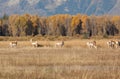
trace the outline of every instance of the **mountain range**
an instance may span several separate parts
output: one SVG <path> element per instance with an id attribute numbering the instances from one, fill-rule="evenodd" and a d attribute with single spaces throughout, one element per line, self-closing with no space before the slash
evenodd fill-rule
<path id="1" fill-rule="evenodd" d="M 102 15 L 106 14 L 115 15 L 120 15 L 120 0 L 0 0 L 0 16 L 3 16 L 5 14 L 9 15 L 14 14 L 22 14 L 26 13 L 33 14 L 37 14 L 41 16 L 47 16 L 57 14 L 76 14 L 81 13 L 79 14 L 95 15 Z"/>

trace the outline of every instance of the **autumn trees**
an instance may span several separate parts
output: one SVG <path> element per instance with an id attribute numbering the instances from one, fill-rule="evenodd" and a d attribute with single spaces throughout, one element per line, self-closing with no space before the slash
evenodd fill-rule
<path id="1" fill-rule="evenodd" d="M 9 26 L 8 26 L 9 24 L 8 20 L 8 16 L 5 14 L 4 13 L 3 17 L 0 18 L 0 36 L 9 36 Z"/>
<path id="2" fill-rule="evenodd" d="M 92 15 L 90 16 L 78 14 L 76 15 L 63 14 L 59 14 L 51 16 L 46 17 L 35 15 L 26 14 L 22 15 L 19 15 L 15 14 L 17 15 L 12 15 L 8 17 L 4 16 L 4 17 L 0 19 L 0 36 L 27 36 L 31 35 L 34 36 L 39 34 L 44 36 L 45 35 L 63 36 L 69 36 L 80 35 L 87 34 L 88 37 L 92 36 L 96 36 L 113 35 L 120 35 L 119 30 L 120 32 L 120 16 L 107 16 L 109 15 L 97 16 Z"/>
<path id="3" fill-rule="evenodd" d="M 92 15 L 91 17 L 90 15 L 87 23 L 88 26 L 86 26 L 87 28 L 87 30 L 89 34 L 89 36 L 98 36 L 111 35 L 113 36 L 119 34 L 119 30 L 118 29 L 112 20 L 113 16 L 106 16 L 108 15 L 104 16 L 106 15 L 102 16 L 96 16 Z"/>

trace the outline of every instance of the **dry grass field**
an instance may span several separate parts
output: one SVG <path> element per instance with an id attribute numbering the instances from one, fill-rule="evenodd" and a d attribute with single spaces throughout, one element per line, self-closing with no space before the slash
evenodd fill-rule
<path id="1" fill-rule="evenodd" d="M 119 48 L 111 49 L 107 47 L 106 43 L 108 40 L 109 39 L 97 40 L 96 39 L 97 43 L 98 49 L 90 49 L 86 46 L 86 42 L 90 40 L 79 39 L 81 40 L 76 39 L 78 40 L 71 40 L 65 41 L 65 46 L 61 48 L 59 46 L 58 48 L 54 47 L 55 43 L 59 41 L 38 41 L 38 42 L 40 45 L 40 47 L 36 48 L 32 47 L 29 41 L 18 41 L 18 46 L 14 48 L 10 48 L 9 46 L 9 42 L 11 41 L 1 41 L 0 44 L 0 79 L 120 79 L 120 54 L 120 50 Z"/>

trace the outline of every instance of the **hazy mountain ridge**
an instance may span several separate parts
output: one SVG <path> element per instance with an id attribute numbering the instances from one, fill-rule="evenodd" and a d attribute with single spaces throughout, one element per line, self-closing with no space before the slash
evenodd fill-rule
<path id="1" fill-rule="evenodd" d="M 67 14 L 65 13 L 71 14 L 75 14 L 79 13 L 91 15 L 92 14 L 98 15 L 109 14 L 116 15 L 120 15 L 120 8 L 118 7 L 120 7 L 119 3 L 120 5 L 120 0 L 0 0 L 0 16 L 1 16 L 5 13 L 10 15 L 11 14 L 22 14 L 26 13 L 42 15 L 46 15 L 61 14 Z"/>

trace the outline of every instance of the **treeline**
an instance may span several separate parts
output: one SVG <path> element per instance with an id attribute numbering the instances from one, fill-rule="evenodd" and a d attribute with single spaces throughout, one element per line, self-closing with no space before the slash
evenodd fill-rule
<path id="1" fill-rule="evenodd" d="M 23 14 L 25 15 L 19 15 L 3 16 L 0 20 L 0 36 L 26 36 L 33 35 L 31 36 L 40 35 L 46 35 L 63 36 L 67 36 L 82 35 L 86 35 L 87 37 L 96 36 L 106 36 L 112 35 L 112 36 L 116 35 L 120 35 L 120 16 L 109 16 L 105 15 L 101 16 L 93 16 L 95 15 L 90 16 L 78 14 L 77 15 L 61 14 L 46 17 L 35 15 Z"/>

